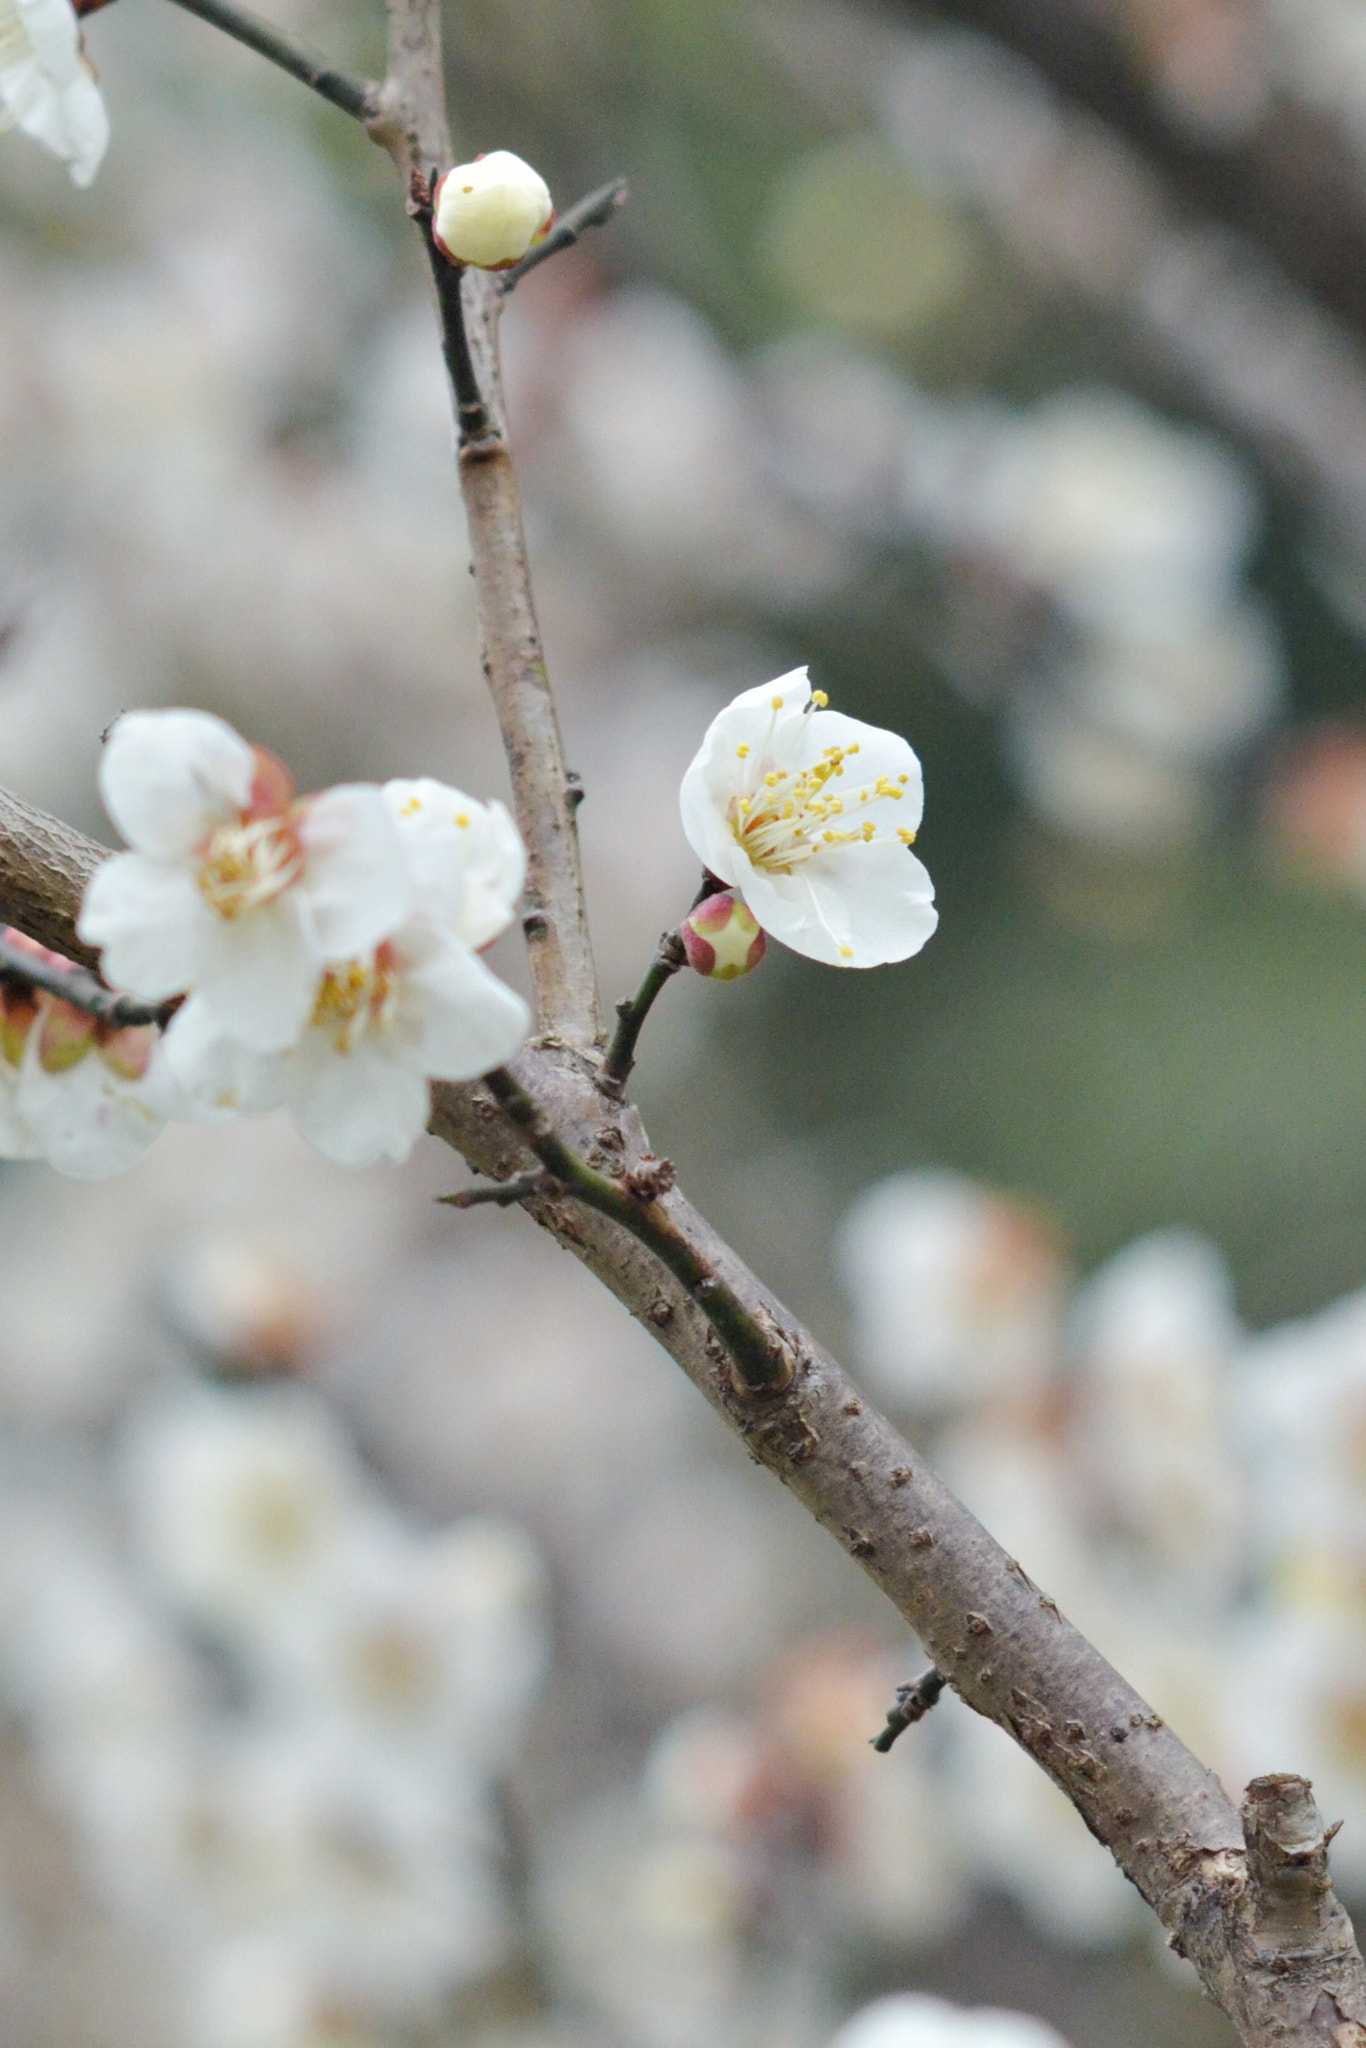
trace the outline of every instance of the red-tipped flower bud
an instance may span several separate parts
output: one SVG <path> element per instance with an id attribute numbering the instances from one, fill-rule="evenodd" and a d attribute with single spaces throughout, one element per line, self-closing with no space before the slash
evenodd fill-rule
<path id="1" fill-rule="evenodd" d="M 731 890 L 709 896 L 681 923 L 680 934 L 688 964 L 701 975 L 725 981 L 740 977 L 758 966 L 766 950 L 766 936 L 743 899 Z"/>
<path id="2" fill-rule="evenodd" d="M 526 255 L 534 243 L 543 240 L 554 220 L 554 207 L 548 187 L 538 173 L 515 154 L 500 149 L 453 169 L 438 182 L 434 196 L 434 232 L 437 243 L 451 260 L 493 270 L 510 267 Z"/>

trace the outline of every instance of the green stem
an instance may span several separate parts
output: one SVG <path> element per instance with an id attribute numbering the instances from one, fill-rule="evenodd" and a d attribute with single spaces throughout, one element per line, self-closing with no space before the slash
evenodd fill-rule
<path id="1" fill-rule="evenodd" d="M 365 122 L 378 111 L 379 86 L 344 72 L 288 34 L 231 0 L 172 0 L 177 5 L 249 47 L 355 119 Z"/>
<path id="2" fill-rule="evenodd" d="M 671 1220 L 658 1199 L 636 1199 L 625 1186 L 590 1167 L 554 1130 L 533 1098 L 507 1069 L 494 1069 L 483 1081 L 535 1156 L 571 1196 L 620 1225 L 647 1247 L 687 1290 L 725 1346 L 743 1386 L 752 1393 L 778 1392 L 792 1375 L 792 1359 L 776 1328 L 766 1328 Z"/>
<path id="3" fill-rule="evenodd" d="M 617 1008 L 618 1021 L 604 1061 L 603 1078 L 620 1090 L 624 1087 L 634 1064 L 637 1041 L 650 1009 L 661 991 L 687 961 L 678 929 L 663 934 L 644 978 L 634 996 L 621 1002 Z"/>

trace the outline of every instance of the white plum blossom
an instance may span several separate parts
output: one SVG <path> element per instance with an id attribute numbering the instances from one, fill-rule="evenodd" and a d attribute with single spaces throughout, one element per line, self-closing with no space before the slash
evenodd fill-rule
<path id="1" fill-rule="evenodd" d="M 105 154 L 110 134 L 106 108 L 83 50 L 79 23 L 71 0 L 0 0 L 0 132 L 15 126 L 68 164 L 72 180 L 78 187 L 89 187 Z"/>
<path id="2" fill-rule="evenodd" d="M 684 834 L 707 869 L 741 895 L 767 933 L 805 956 L 839 967 L 866 967 L 902 960 L 920 950 L 937 925 L 931 878 L 911 849 L 923 810 L 923 781 L 917 756 L 902 737 L 825 708 L 825 693 L 811 691 L 805 667 L 741 694 L 714 719 L 681 785 Z"/>
<path id="3" fill-rule="evenodd" d="M 229 1115 L 288 1106 L 299 1128 L 325 1155 L 343 1165 L 364 1165 L 388 1157 L 399 1163 L 407 1157 L 430 1117 L 429 1079 L 469 1080 L 505 1062 L 524 1041 L 531 1023 L 527 1006 L 473 952 L 448 934 L 413 920 L 369 954 L 328 966 L 316 986 L 313 1010 L 294 1046 L 275 1054 L 257 1053 L 228 1034 L 201 995 L 193 995 L 173 1019 L 166 1038 L 167 1059 L 194 1108 L 202 1115 Z"/>
<path id="4" fill-rule="evenodd" d="M 479 951 L 507 929 L 525 881 L 526 855 L 519 833 L 503 804 L 493 800 L 485 805 L 432 778 L 389 781 L 383 790 L 399 829 L 414 885 L 416 915 L 453 933 L 464 945 Z"/>
<path id="5" fill-rule="evenodd" d="M 178 1091 L 165 1060 L 158 1032 L 151 1026 L 113 1029 L 46 992 L 11 988 L 0 992 L 0 1158 L 41 1158 L 74 1178 L 105 1178 L 135 1165 L 179 1107 Z M 50 963 L 60 957 L 34 947 Z"/>
<path id="6" fill-rule="evenodd" d="M 294 1044 L 317 1006 L 319 973 L 329 962 L 365 956 L 400 925 L 412 906 L 413 887 L 388 805 L 379 789 L 354 784 L 296 800 L 288 774 L 275 758 L 208 713 L 177 709 L 128 713 L 116 723 L 106 746 L 99 778 L 107 810 L 133 849 L 102 864 L 89 883 L 78 927 L 83 938 L 100 947 L 108 980 L 152 1001 L 193 988 L 198 1001 L 237 1042 L 264 1053 Z"/>
<path id="7" fill-rule="evenodd" d="M 325 1597 L 340 1570 L 342 1554 L 369 1500 L 349 1447 L 322 1403 L 301 1388 L 282 1386 L 225 1389 L 204 1385 L 151 1400 L 134 1416 L 123 1445 L 123 1475 L 134 1549 L 153 1588 L 181 1614 L 242 1646 L 253 1648 Z"/>
<path id="8" fill-rule="evenodd" d="M 548 187 L 536 171 L 512 152 L 497 150 L 455 167 L 438 181 L 434 196 L 434 232 L 437 243 L 452 260 L 488 269 L 506 269 L 526 255 L 533 244 L 543 240 L 554 220 L 554 207 Z"/>
<path id="9" fill-rule="evenodd" d="M 439 781 L 425 779 L 388 783 L 381 795 L 405 864 L 413 915 L 377 946 L 349 959 L 329 961 L 315 981 L 312 1009 L 292 1045 L 276 1053 L 261 1053 L 224 1026 L 214 1006 L 195 993 L 176 1016 L 167 1034 L 167 1057 L 197 1112 L 211 1116 L 288 1106 L 302 1132 L 329 1157 L 348 1166 L 406 1158 L 429 1118 L 429 1079 L 469 1080 L 504 1062 L 523 1043 L 531 1022 L 526 1006 L 477 956 L 510 922 L 525 872 L 525 854 L 515 827 L 501 804 L 481 804 Z"/>

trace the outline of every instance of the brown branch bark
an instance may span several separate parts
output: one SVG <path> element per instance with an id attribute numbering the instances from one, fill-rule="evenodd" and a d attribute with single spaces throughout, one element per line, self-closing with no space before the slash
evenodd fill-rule
<path id="1" fill-rule="evenodd" d="M 659 1199 L 675 1231 L 791 1354 L 795 1371 L 780 1391 L 744 1391 L 696 1299 L 626 1230 L 560 1193 L 528 1193 L 524 1203 L 539 1223 L 598 1276 L 677 1361 L 728 1425 L 885 1592 L 962 1698 L 1016 1739 L 1068 1796 L 1149 1903 L 1249 2048 L 1366 2048 L 1366 1971 L 1328 1877 L 1326 1838 L 1301 1779 L 1255 1780 L 1241 1818 L 1218 1781 L 941 1483 L 931 1469 L 675 1189 Z M 73 924 L 82 879 L 106 850 L 8 796 L 0 795 L 0 910 L 25 905 L 28 928 L 68 955 L 79 951 Z M 650 1154 L 637 1111 L 603 1090 L 598 1056 L 554 1044 L 528 1047 L 513 1069 L 561 1135 L 601 1171 L 621 1177 Z M 481 1084 L 436 1086 L 432 1128 L 481 1174 L 504 1182 L 532 1165 L 518 1137 Z"/>
<path id="2" fill-rule="evenodd" d="M 388 71 L 379 93 L 378 109 L 367 123 L 368 133 L 394 157 L 406 187 L 413 172 L 447 167 L 452 159 L 443 68 L 440 0 L 386 0 L 388 27 Z"/>

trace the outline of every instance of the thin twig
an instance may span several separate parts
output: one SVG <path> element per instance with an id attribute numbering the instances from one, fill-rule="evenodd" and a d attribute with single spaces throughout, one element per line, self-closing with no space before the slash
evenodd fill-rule
<path id="1" fill-rule="evenodd" d="M 173 4 L 200 18 L 250 48 L 354 118 L 365 123 L 374 118 L 379 109 L 381 89 L 377 83 L 344 72 L 296 38 L 232 0 L 173 0 Z"/>
<path id="2" fill-rule="evenodd" d="M 686 1288 L 724 1344 L 742 1386 L 751 1393 L 778 1392 L 792 1377 L 795 1353 L 775 1321 L 756 1317 L 711 1264 L 673 1223 L 661 1201 L 672 1185 L 673 1171 L 665 1160 L 644 1164 L 623 1183 L 600 1173 L 572 1150 L 551 1124 L 533 1097 L 507 1069 L 497 1069 L 484 1077 L 485 1084 L 523 1139 L 566 1193 L 624 1228 L 649 1249 Z"/>
<path id="3" fill-rule="evenodd" d="M 503 296 L 509 295 L 527 274 L 552 257 L 576 243 L 586 229 L 607 224 L 626 205 L 630 189 L 625 178 L 617 178 L 590 193 L 559 217 L 543 241 L 533 246 L 520 262 L 501 275 L 500 288 Z"/>
<path id="4" fill-rule="evenodd" d="M 149 1005 L 127 994 L 108 988 L 90 969 L 69 961 L 55 961 L 36 955 L 0 931 L 0 981 L 32 986 L 56 997 L 114 1029 L 137 1026 L 164 1025 L 178 1006 L 180 998 Z"/>
<path id="5" fill-rule="evenodd" d="M 560 1185 L 554 1176 L 542 1169 L 527 1172 L 491 1186 L 470 1188 L 435 1198 L 439 1203 L 463 1210 L 485 1205 L 509 1207 L 531 1196 L 555 1191 Z"/>
<path id="6" fill-rule="evenodd" d="M 618 1021 L 604 1061 L 603 1076 L 605 1082 L 618 1089 L 623 1089 L 634 1064 L 637 1041 L 652 1005 L 669 980 L 685 966 L 686 957 L 680 932 L 676 929 L 662 935 L 648 969 L 634 996 L 617 1004 Z"/>
<path id="7" fill-rule="evenodd" d="M 680 929 L 663 933 L 649 967 L 634 996 L 623 999 L 616 1005 L 617 1025 L 603 1063 L 602 1078 L 607 1087 L 615 1093 L 621 1092 L 634 1064 L 636 1042 L 650 1009 L 665 985 L 687 962 Z M 722 891 L 726 885 L 705 869 L 690 911 L 694 911 L 710 897 Z"/>
<path id="8" fill-rule="evenodd" d="M 462 285 L 465 266 L 450 259 L 436 240 L 433 211 L 437 174 L 434 169 L 428 176 L 416 170 L 411 177 L 408 211 L 422 234 L 438 298 L 444 358 L 456 401 L 458 445 L 461 449 L 490 435 L 491 423 L 471 355 L 464 315 Z"/>
<path id="9" fill-rule="evenodd" d="M 886 1726 L 870 1743 L 877 1753 L 888 1753 L 900 1735 L 926 1715 L 942 1695 L 948 1680 L 932 1665 L 917 1681 L 897 1687 L 895 1704 L 887 1715 Z"/>

